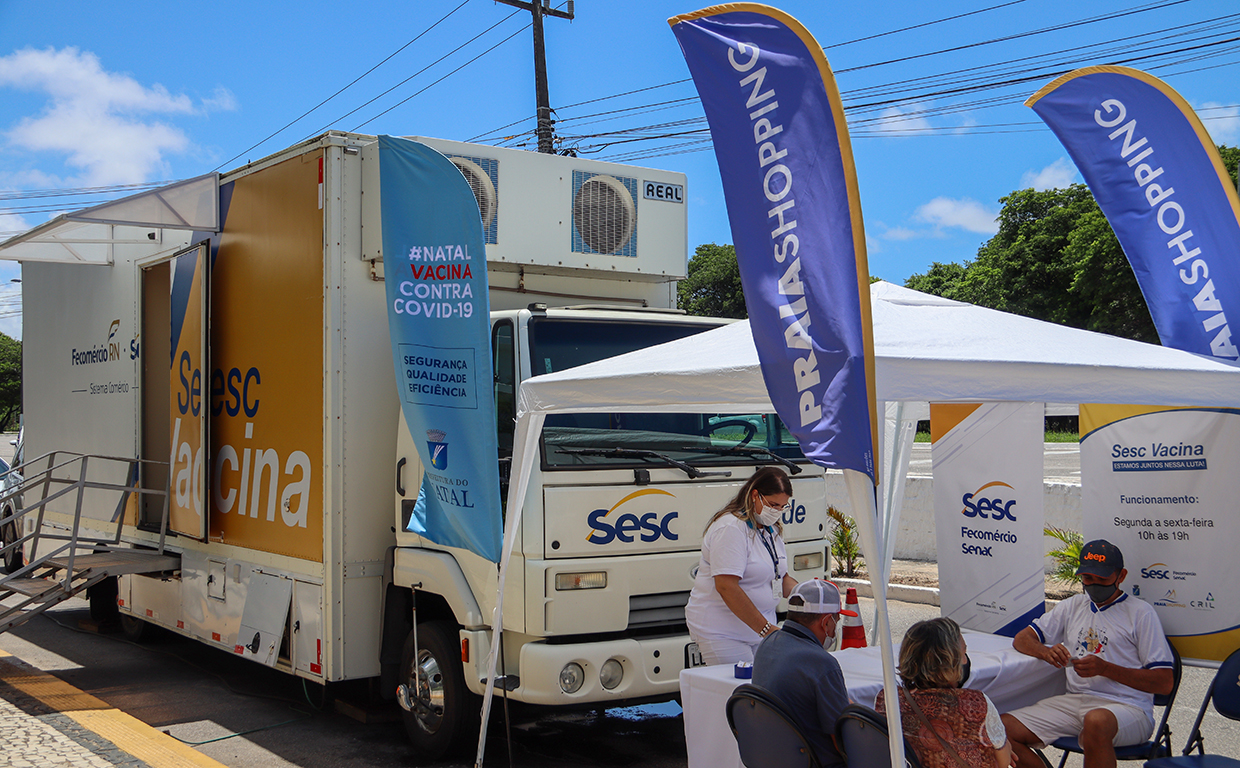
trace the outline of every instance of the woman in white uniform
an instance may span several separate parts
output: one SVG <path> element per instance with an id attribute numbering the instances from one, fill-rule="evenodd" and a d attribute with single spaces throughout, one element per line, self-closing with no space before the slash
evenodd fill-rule
<path id="1" fill-rule="evenodd" d="M 788 595 L 797 583 L 787 572 L 787 559 L 780 520 L 791 499 L 792 487 L 788 475 L 778 467 L 762 467 L 744 484 L 735 498 L 712 517 L 705 532 L 697 575 L 686 609 L 686 617 L 690 634 L 708 665 L 751 661 L 757 645 L 775 628 L 776 608 L 780 599 Z"/>

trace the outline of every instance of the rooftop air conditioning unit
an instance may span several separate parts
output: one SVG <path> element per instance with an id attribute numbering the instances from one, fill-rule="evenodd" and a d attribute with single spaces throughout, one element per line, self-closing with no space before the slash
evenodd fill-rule
<path id="1" fill-rule="evenodd" d="M 410 139 L 423 143 L 448 157 L 467 179 L 477 200 L 484 229 L 488 262 L 498 268 L 550 273 L 592 270 L 614 277 L 656 282 L 684 279 L 687 261 L 686 179 L 683 174 L 584 159 L 414 136 Z M 382 251 L 363 231 L 363 256 L 370 260 Z M 370 189 L 377 181 L 364 170 L 363 186 Z M 363 160 L 374 154 L 376 145 L 363 148 Z"/>

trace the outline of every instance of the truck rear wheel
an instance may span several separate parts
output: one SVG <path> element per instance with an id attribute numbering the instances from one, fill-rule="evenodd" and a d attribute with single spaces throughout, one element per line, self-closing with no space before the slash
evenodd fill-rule
<path id="1" fill-rule="evenodd" d="M 3 569 L 10 574 L 14 573 L 23 566 L 23 553 L 21 547 L 15 547 L 3 556 Z M 18 525 L 15 520 L 5 524 L 0 532 L 0 537 L 5 545 L 14 544 L 18 539 Z M 11 509 L 5 509 L 2 516 L 8 516 L 13 513 Z"/>
<path id="2" fill-rule="evenodd" d="M 470 746 L 479 732 L 481 697 L 471 692 L 465 683 L 457 639 L 460 631 L 452 621 L 421 622 L 417 628 L 417 648 L 415 653 L 413 631 L 407 636 L 402 656 L 400 680 L 410 691 L 414 711 L 403 712 L 403 720 L 408 737 L 421 755 L 433 760 Z M 418 669 L 418 680 L 414 676 L 415 661 Z"/>

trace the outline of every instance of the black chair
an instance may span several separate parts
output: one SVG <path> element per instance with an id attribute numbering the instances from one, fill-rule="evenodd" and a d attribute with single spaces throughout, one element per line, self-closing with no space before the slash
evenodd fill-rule
<path id="1" fill-rule="evenodd" d="M 1209 704 L 1213 699 L 1215 710 L 1228 719 L 1240 721 L 1240 650 L 1236 650 L 1226 659 L 1217 671 L 1206 694 L 1195 722 L 1192 732 L 1181 756 L 1157 758 L 1146 762 L 1144 768 L 1240 768 L 1240 760 L 1232 757 L 1205 754 L 1204 739 L 1201 732 L 1201 725 Z M 1198 754 L 1191 754 L 1195 748 Z"/>
<path id="2" fill-rule="evenodd" d="M 1182 677 L 1182 663 L 1180 655 L 1172 644 L 1174 683 L 1170 693 L 1163 695 L 1155 695 L 1153 705 L 1163 707 L 1162 717 L 1150 740 L 1139 744 L 1119 747 L 1115 749 L 1117 760 L 1149 760 L 1172 755 L 1171 733 L 1168 723 L 1169 714 L 1174 703 Z M 1058 768 L 1064 768 L 1070 753 L 1083 754 L 1078 737 L 1064 737 L 1054 741 L 1050 746 L 1062 750 L 1062 756 Z"/>
<path id="3" fill-rule="evenodd" d="M 736 688 L 726 704 L 726 718 L 738 745 L 741 760 L 747 768 L 787 768 L 791 766 L 803 766 L 807 768 L 819 768 L 819 764 L 805 737 L 780 701 L 766 689 L 752 684 L 742 684 Z"/>
<path id="4" fill-rule="evenodd" d="M 835 730 L 837 743 L 845 755 L 849 768 L 873 768 L 877 766 L 890 766 L 892 762 L 886 717 L 865 706 L 853 704 L 844 709 L 837 720 Z M 909 768 L 921 768 L 921 764 L 907 739 L 904 739 L 905 763 Z"/>

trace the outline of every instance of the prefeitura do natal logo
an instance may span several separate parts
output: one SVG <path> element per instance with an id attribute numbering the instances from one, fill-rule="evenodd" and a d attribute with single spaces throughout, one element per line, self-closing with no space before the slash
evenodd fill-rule
<path id="1" fill-rule="evenodd" d="M 445 439 L 446 435 L 445 431 L 432 429 L 426 431 L 428 449 L 430 454 L 430 463 L 432 467 L 440 471 L 446 470 L 448 461 L 448 455 L 447 453 L 448 445 Z"/>

